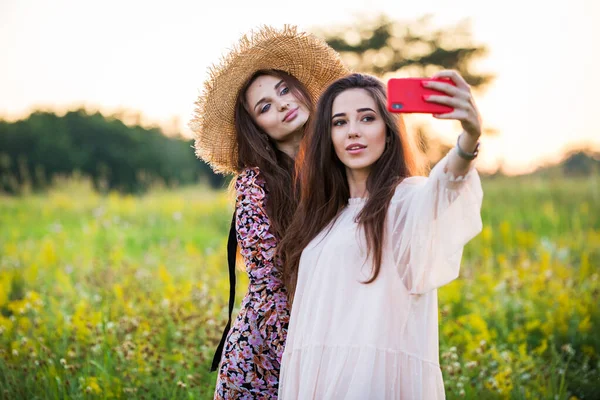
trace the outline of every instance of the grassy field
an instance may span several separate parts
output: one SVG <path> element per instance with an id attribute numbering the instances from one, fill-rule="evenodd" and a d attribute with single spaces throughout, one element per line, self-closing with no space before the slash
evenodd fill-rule
<path id="1" fill-rule="evenodd" d="M 225 244 L 232 203 L 226 193 L 214 193 L 200 187 L 166 191 L 156 190 L 139 198 L 114 194 L 99 196 L 84 182 L 70 181 L 45 194 L 0 198 L 0 398 L 15 399 L 117 398 L 162 399 L 212 398 L 215 375 L 208 372 L 210 358 L 225 322 L 228 287 Z M 461 278 L 440 290 L 440 356 L 448 398 L 487 399 L 600 399 L 600 278 L 600 178 L 546 181 L 529 179 L 484 180 L 483 232 L 465 249 Z M 242 297 L 248 280 L 240 274 L 237 296 Z"/>

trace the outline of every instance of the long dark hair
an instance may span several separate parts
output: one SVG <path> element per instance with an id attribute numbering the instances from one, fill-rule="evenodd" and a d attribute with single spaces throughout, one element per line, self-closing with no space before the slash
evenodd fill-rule
<path id="1" fill-rule="evenodd" d="M 402 121 L 386 109 L 386 92 L 382 82 L 371 76 L 360 74 L 352 74 L 333 83 L 325 91 L 318 102 L 314 124 L 302 144 L 297 159 L 297 170 L 300 194 L 300 198 L 297 210 L 279 247 L 279 252 L 284 262 L 284 281 L 292 302 L 297 282 L 299 262 L 302 251 L 339 213 L 346 206 L 350 195 L 345 166 L 336 155 L 331 136 L 331 120 L 333 103 L 337 96 L 348 89 L 363 88 L 375 101 L 386 126 L 386 147 L 382 155 L 373 165 L 366 183 L 369 198 L 357 217 L 357 221 L 364 230 L 367 240 L 368 256 L 372 257 L 373 263 L 372 277 L 364 283 L 372 283 L 377 277 L 381 267 L 385 220 L 389 204 L 397 185 L 405 178 L 414 174 L 416 167 L 414 155 L 408 142 Z"/>
<path id="2" fill-rule="evenodd" d="M 265 179 L 268 196 L 265 208 L 271 223 L 272 232 L 276 237 L 281 238 L 286 229 L 297 206 L 297 194 L 293 187 L 293 180 L 295 165 L 294 159 L 278 149 L 275 144 L 263 130 L 255 123 L 250 114 L 245 98 L 246 93 L 250 85 L 260 76 L 269 75 L 282 79 L 287 85 L 290 90 L 308 109 L 311 116 L 313 110 L 312 101 L 304 85 L 291 75 L 279 70 L 259 70 L 252 76 L 238 94 L 235 111 L 235 123 L 239 152 L 237 170 L 241 171 L 248 167 L 258 167 Z M 304 126 L 309 127 L 311 117 Z"/>

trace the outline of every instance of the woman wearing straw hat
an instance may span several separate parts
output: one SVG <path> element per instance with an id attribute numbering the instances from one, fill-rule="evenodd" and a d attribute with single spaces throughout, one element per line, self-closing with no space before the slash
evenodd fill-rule
<path id="1" fill-rule="evenodd" d="M 196 104 L 195 116 L 190 125 L 196 136 L 195 147 L 197 155 L 209 164 L 215 172 L 235 174 L 236 203 L 228 243 L 228 254 L 230 282 L 229 320 L 213 361 L 212 370 L 218 369 L 215 398 L 277 398 L 280 362 L 285 342 L 289 315 L 287 296 L 281 277 L 281 264 L 275 254 L 278 243 L 292 216 L 297 203 L 293 187 L 294 159 L 315 104 L 323 89 L 337 79 L 349 73 L 337 53 L 324 42 L 309 34 L 297 31 L 295 27 L 286 26 L 282 31 L 266 27 L 241 38 L 237 46 L 218 64 L 212 67 L 203 92 Z M 231 316 L 235 294 L 235 263 L 236 243 L 240 247 L 250 284 L 239 314 L 231 327 Z"/>

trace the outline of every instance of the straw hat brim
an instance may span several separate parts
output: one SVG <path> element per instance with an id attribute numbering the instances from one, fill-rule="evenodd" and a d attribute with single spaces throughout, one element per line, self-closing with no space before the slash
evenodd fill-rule
<path id="1" fill-rule="evenodd" d="M 293 26 L 286 26 L 281 31 L 271 27 L 262 27 L 258 30 L 242 37 L 236 46 L 218 63 L 209 68 L 209 77 L 204 84 L 204 89 L 195 104 L 194 116 L 190 123 L 190 127 L 195 135 L 195 154 L 210 165 L 216 173 L 237 173 L 238 151 L 234 120 L 235 106 L 240 90 L 257 70 L 274 69 L 285 71 L 297 79 L 305 86 L 315 105 L 321 94 L 329 84 L 350 73 L 341 60 L 337 52 L 322 40 L 311 34 L 300 32 Z"/>

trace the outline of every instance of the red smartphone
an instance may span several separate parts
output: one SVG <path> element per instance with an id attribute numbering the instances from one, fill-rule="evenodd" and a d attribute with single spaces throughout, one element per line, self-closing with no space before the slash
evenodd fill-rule
<path id="1" fill-rule="evenodd" d="M 449 106 L 424 101 L 424 97 L 430 95 L 448 95 L 442 92 L 424 87 L 421 82 L 428 81 L 437 81 L 447 83 L 456 86 L 453 81 L 447 78 L 393 78 L 388 81 L 387 88 L 387 107 L 390 112 L 399 113 L 419 113 L 442 114 L 451 112 L 455 109 Z"/>

